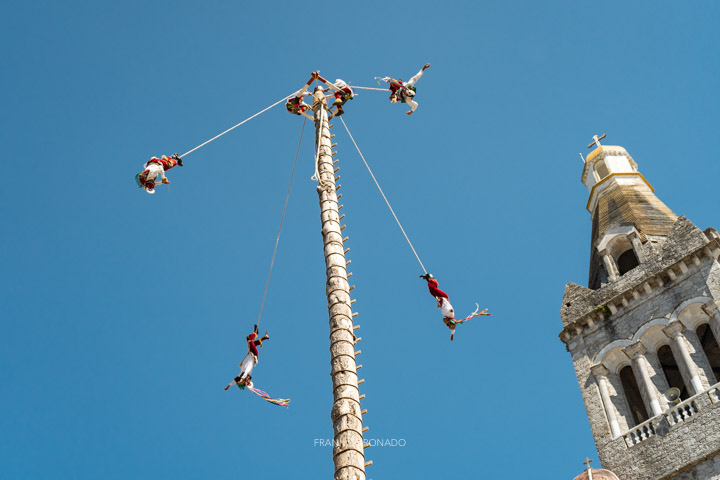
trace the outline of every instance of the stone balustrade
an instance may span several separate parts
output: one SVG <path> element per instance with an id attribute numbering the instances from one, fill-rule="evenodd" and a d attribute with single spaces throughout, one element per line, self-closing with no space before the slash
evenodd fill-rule
<path id="1" fill-rule="evenodd" d="M 635 445 L 654 436 L 655 434 L 655 428 L 652 423 L 653 418 L 646 421 L 629 430 L 624 436 L 626 442 L 628 447 L 631 447 Z"/>
<path id="2" fill-rule="evenodd" d="M 718 384 L 713 385 L 707 392 L 710 399 L 713 404 L 719 402 L 720 402 L 720 383 L 716 383 Z"/>
<path id="3" fill-rule="evenodd" d="M 693 396 L 691 398 L 667 410 L 664 414 L 668 422 L 671 427 L 675 425 L 683 422 L 699 412 L 699 408 Z"/>

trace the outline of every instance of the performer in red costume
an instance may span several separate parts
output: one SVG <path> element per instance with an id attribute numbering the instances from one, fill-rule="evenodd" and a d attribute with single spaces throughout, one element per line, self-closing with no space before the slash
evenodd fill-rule
<path id="1" fill-rule="evenodd" d="M 443 322 L 451 329 L 451 336 L 450 340 L 454 341 L 455 324 L 451 322 L 455 320 L 454 310 L 451 304 L 450 305 L 448 294 L 438 288 L 438 282 L 432 274 L 427 273 L 419 277 L 426 279 L 430 294 L 434 296 L 437 301 L 437 308 L 440 308 L 443 316 Z"/>
<path id="2" fill-rule="evenodd" d="M 480 312 L 478 306 L 474 312 L 464 319 L 458 320 L 455 317 L 455 313 L 453 308 L 449 301 L 448 294 L 438 288 L 438 282 L 431 273 L 427 273 L 419 276 L 427 281 L 429 292 L 437 299 L 437 308 L 440 308 L 443 316 L 443 322 L 451 331 L 451 335 L 450 340 L 453 342 L 456 325 L 461 324 L 470 319 L 482 315 L 490 315 L 486 309 Z"/>
<path id="3" fill-rule="evenodd" d="M 136 181 L 141 189 L 142 188 L 149 194 L 154 194 L 158 176 L 163 184 L 170 184 L 165 174 L 166 171 L 178 165 L 182 167 L 183 164 L 181 159 L 176 152 L 172 157 L 162 156 L 161 158 L 153 157 L 143 165 L 144 170 L 136 175 Z"/>
<path id="4" fill-rule="evenodd" d="M 288 112 L 297 115 L 302 115 L 309 119 L 313 120 L 313 117 L 306 113 L 311 108 L 309 105 L 302 101 L 303 97 L 307 95 L 313 95 L 309 92 L 305 91 L 302 91 L 297 94 L 289 99 L 286 104 L 286 108 Z"/>
<path id="5" fill-rule="evenodd" d="M 354 93 L 348 84 L 341 79 L 336 79 L 334 85 L 337 89 L 334 93 L 335 100 L 333 104 L 337 109 L 334 116 L 340 116 L 344 114 L 343 106 L 348 100 L 352 100 L 354 97 Z"/>
<path id="6" fill-rule="evenodd" d="M 237 385 L 240 389 L 244 389 L 246 386 L 253 387 L 251 374 L 254 367 L 258 362 L 259 353 L 257 347 L 262 347 L 262 342 L 270 338 L 267 331 L 262 338 L 258 338 L 258 326 L 255 324 L 253 333 L 252 333 L 246 337 L 248 352 L 239 365 L 241 369 L 240 375 L 236 376 L 233 381 L 228 384 L 225 388 L 226 392 L 232 385 Z"/>
<path id="7" fill-rule="evenodd" d="M 378 79 L 389 84 L 389 89 L 391 92 L 390 98 L 391 103 L 401 102 L 410 105 L 411 110 L 406 112 L 409 116 L 417 109 L 418 105 L 414 100 L 416 92 L 415 84 L 422 76 L 425 70 L 429 68 L 430 64 L 429 63 L 424 65 L 420 71 L 405 83 L 400 79 L 395 79 L 391 77 L 385 77 Z"/>
<path id="8" fill-rule="evenodd" d="M 305 95 L 313 95 L 307 91 L 310 85 L 315 79 L 315 72 L 314 72 L 310 79 L 302 89 L 298 91 L 295 95 L 289 98 L 286 104 L 286 108 L 288 112 L 297 115 L 302 115 L 311 120 L 314 118 L 307 113 L 306 113 L 311 107 L 302 101 Z"/>

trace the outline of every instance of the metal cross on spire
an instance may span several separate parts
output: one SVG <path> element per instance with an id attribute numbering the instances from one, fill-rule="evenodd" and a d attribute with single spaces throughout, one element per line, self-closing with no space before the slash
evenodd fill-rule
<path id="1" fill-rule="evenodd" d="M 606 136 L 606 134 L 602 134 L 599 138 L 597 135 L 593 135 L 593 143 L 592 141 L 589 145 L 588 143 L 588 148 L 592 148 L 594 144 L 595 145 L 598 147 L 601 147 L 600 140 L 604 139 Z"/>
<path id="2" fill-rule="evenodd" d="M 587 472 L 588 480 L 593 480 L 592 471 L 590 464 L 593 460 L 586 457 L 586 460 L 582 463 L 585 464 L 587 467 Z"/>

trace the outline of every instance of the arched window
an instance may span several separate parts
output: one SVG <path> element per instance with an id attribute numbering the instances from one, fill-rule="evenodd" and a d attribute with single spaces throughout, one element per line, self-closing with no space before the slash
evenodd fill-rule
<path id="1" fill-rule="evenodd" d="M 631 366 L 625 366 L 620 372 L 621 383 L 632 415 L 634 423 L 631 427 L 639 424 L 645 421 L 649 418 L 639 389 L 633 372 Z M 630 422 L 628 418 L 628 425 Z"/>
<path id="2" fill-rule="evenodd" d="M 700 341 L 703 350 L 708 360 L 715 377 L 715 382 L 720 381 L 720 348 L 708 324 L 702 324 L 696 329 L 696 333 Z"/>
<path id="3" fill-rule="evenodd" d="M 620 255 L 617 259 L 617 264 L 620 275 L 624 275 L 624 274 L 638 266 L 639 262 L 632 248 L 630 248 Z"/>
<path id="4" fill-rule="evenodd" d="M 657 356 L 660 362 L 663 371 L 667 380 L 668 385 L 679 389 L 681 393 L 679 397 L 683 400 L 689 398 L 689 394 L 684 382 L 678 365 L 673 356 L 671 348 L 666 344 L 658 349 Z"/>
<path id="5" fill-rule="evenodd" d="M 605 160 L 599 160 L 599 161 L 595 163 L 595 171 L 598 177 L 598 180 L 601 180 L 609 175 L 609 171 L 604 161 Z"/>

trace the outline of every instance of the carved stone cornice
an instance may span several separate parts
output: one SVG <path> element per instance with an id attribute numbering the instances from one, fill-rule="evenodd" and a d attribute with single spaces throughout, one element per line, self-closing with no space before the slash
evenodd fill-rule
<path id="1" fill-rule="evenodd" d="M 590 370 L 591 370 L 592 374 L 597 378 L 602 376 L 606 377 L 609 373 L 609 369 L 602 364 L 597 364 L 592 366 Z"/>
<path id="2" fill-rule="evenodd" d="M 667 325 L 662 330 L 665 334 L 667 336 L 672 339 L 679 334 L 682 334 L 686 329 L 683 323 L 678 320 L 674 320 Z"/>
<path id="3" fill-rule="evenodd" d="M 719 310 L 717 303 L 713 300 L 711 300 L 702 305 L 702 309 L 709 317 L 713 317 L 719 314 L 720 314 L 720 308 Z"/>
<path id="4" fill-rule="evenodd" d="M 622 349 L 623 353 L 624 353 L 632 360 L 640 356 L 644 356 L 647 352 L 646 347 L 639 341 L 635 342 Z"/>
<path id="5" fill-rule="evenodd" d="M 714 238 L 703 245 L 688 253 L 683 257 L 665 266 L 659 271 L 649 272 L 632 285 L 628 285 L 622 292 L 604 301 L 600 305 L 605 305 L 611 314 L 607 318 L 603 312 L 593 309 L 580 315 L 573 321 L 567 324 L 560 333 L 559 338 L 567 345 L 573 337 L 593 328 L 597 325 L 613 320 L 613 316 L 641 301 L 668 285 L 672 285 L 675 280 L 690 273 L 689 266 L 698 265 L 699 259 L 708 258 L 719 261 L 720 253 L 720 240 Z M 716 302 L 710 301 L 703 305 L 702 309 L 710 316 L 714 314 L 720 315 L 720 311 Z M 663 280 L 663 276 L 669 278 L 669 282 Z M 622 282 L 623 276 L 617 281 Z"/>

